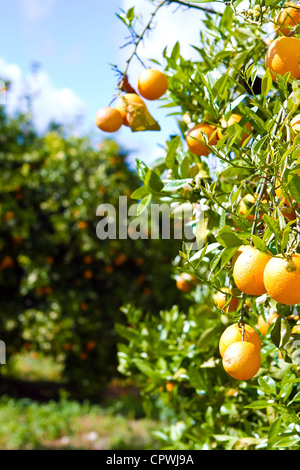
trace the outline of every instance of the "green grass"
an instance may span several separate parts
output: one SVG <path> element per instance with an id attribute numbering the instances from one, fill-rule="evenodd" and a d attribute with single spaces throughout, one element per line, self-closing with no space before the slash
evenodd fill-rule
<path id="1" fill-rule="evenodd" d="M 158 448 L 158 444 L 150 434 L 157 428 L 157 423 L 143 419 L 136 420 L 121 414 L 115 414 L 115 409 L 104 409 L 99 406 L 86 403 L 81 403 L 63 398 L 58 402 L 51 401 L 42 404 L 26 399 L 17 400 L 7 397 L 2 397 L 0 401 L 0 446 L 1 450 L 29 449 L 81 449 L 102 450 L 133 449 L 137 450 L 149 448 L 154 449 Z"/>

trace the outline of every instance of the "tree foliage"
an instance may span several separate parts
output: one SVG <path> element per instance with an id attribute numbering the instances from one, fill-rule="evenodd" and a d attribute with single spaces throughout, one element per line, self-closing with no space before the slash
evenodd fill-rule
<path id="1" fill-rule="evenodd" d="M 124 311 L 129 326 L 123 335 L 126 340 L 119 345 L 119 370 L 128 376 L 137 378 L 142 386 L 146 411 L 157 412 L 171 423 L 158 433 L 164 447 L 175 449 L 299 449 L 299 363 L 298 358 L 299 306 L 279 304 L 266 294 L 260 297 L 246 295 L 237 290 L 233 277 L 233 258 L 241 245 L 249 244 L 272 256 L 300 253 L 299 224 L 300 184 L 299 135 L 291 127 L 291 120 L 299 111 L 299 83 L 289 74 L 274 77 L 265 67 L 265 56 L 271 39 L 277 37 L 273 27 L 284 2 L 272 1 L 251 2 L 248 10 L 238 10 L 240 1 L 225 2 L 220 12 L 213 11 L 212 2 L 165 2 L 159 3 L 159 8 L 167 8 L 175 4 L 195 9 L 194 13 L 202 16 L 199 44 L 192 45 L 199 59 L 185 60 L 178 41 L 170 52 L 166 47 L 162 52 L 161 66 L 157 57 L 152 59 L 165 71 L 169 81 L 169 90 L 161 105 L 178 117 L 178 136 L 172 136 L 165 144 L 165 158 L 148 168 L 142 161 L 137 164 L 143 185 L 138 194 L 143 196 L 141 204 L 156 202 L 199 205 L 203 218 L 194 213 L 193 225 L 195 234 L 201 234 L 202 247 L 195 251 L 183 243 L 180 269 L 196 277 L 199 282 L 190 295 L 195 303 L 187 310 L 176 307 L 162 311 L 159 316 L 127 306 Z M 268 322 L 270 309 L 276 311 L 278 318 L 264 334 L 260 328 L 262 365 L 257 376 L 248 382 L 238 382 L 227 375 L 223 369 L 218 344 L 221 333 L 230 322 L 244 321 L 259 329 L 259 321 Z M 188 149 L 185 138 L 190 129 L 202 121 L 215 126 L 219 141 L 213 146 L 203 137 L 210 156 L 198 157 Z M 213 297 L 224 286 L 233 289 L 240 302 L 235 312 L 229 313 L 216 307 Z M 222 119 L 227 122 L 234 113 L 242 117 L 227 128 L 221 125 Z M 129 29 L 136 28 L 132 9 Z M 290 33 L 300 38 L 296 26 Z M 248 122 L 252 133 L 244 136 Z M 134 40 L 136 56 L 139 40 Z M 149 185 L 149 174 L 154 182 Z"/>
<path id="2" fill-rule="evenodd" d="M 15 353 L 22 350 L 39 351 L 64 364 L 64 378 L 77 387 L 77 392 L 83 395 L 98 389 L 116 372 L 116 345 L 117 337 L 113 323 L 118 320 L 122 323 L 120 316 L 120 308 L 124 302 L 130 302 L 154 312 L 168 304 L 170 308 L 174 302 L 181 302 L 175 281 L 172 277 L 173 269 L 172 262 L 178 250 L 178 241 L 170 244 L 160 240 L 105 239 L 100 241 L 95 231 L 100 218 L 96 217 L 97 207 L 102 204 L 110 204 L 118 210 L 119 196 L 124 196 L 130 207 L 130 195 L 139 183 L 137 175 L 127 164 L 127 156 L 113 140 L 104 140 L 95 149 L 88 138 L 67 136 L 62 129 L 51 130 L 43 136 L 38 136 L 25 115 L 12 120 L 1 108 L 0 115 L 1 202 L 0 209 L 1 224 L 0 235 L 0 322 L 1 340 L 5 342 L 7 350 L 7 361 Z"/>

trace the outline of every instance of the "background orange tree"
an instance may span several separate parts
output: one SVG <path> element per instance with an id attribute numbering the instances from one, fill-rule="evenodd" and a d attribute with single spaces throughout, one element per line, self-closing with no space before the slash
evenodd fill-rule
<path id="1" fill-rule="evenodd" d="M 114 329 L 114 323 L 121 320 L 120 307 L 128 301 L 155 313 L 167 304 L 171 307 L 181 299 L 174 279 L 172 262 L 178 250 L 178 241 L 171 243 L 159 240 L 101 240 L 97 238 L 96 227 L 99 220 L 96 216 L 96 208 L 103 203 L 110 203 L 118 210 L 119 196 L 126 196 L 130 206 L 130 195 L 139 183 L 137 174 L 128 166 L 126 153 L 112 140 L 104 140 L 96 149 L 87 138 L 70 137 L 60 126 L 55 125 L 43 136 L 37 135 L 27 115 L 9 119 L 3 107 L 0 111 L 1 170 L 0 241 L 0 337 L 6 344 L 8 361 L 19 351 L 39 352 L 51 357 L 63 365 L 63 377 L 77 394 L 85 397 L 100 390 L 116 372 L 116 347 L 117 335 Z"/>
<path id="2" fill-rule="evenodd" d="M 238 10 L 240 1 L 217 2 L 221 12 L 214 11 L 214 2 L 176 1 L 153 2 L 153 16 L 140 33 L 134 6 L 119 16 L 131 31 L 133 52 L 125 68 L 130 80 L 129 64 L 132 58 L 138 55 L 140 42 L 151 28 L 157 11 L 177 5 L 194 9 L 195 14 L 202 14 L 199 44 L 193 45 L 199 60 L 186 60 L 177 41 L 172 51 L 163 50 L 161 62 L 159 57 L 150 58 L 168 76 L 169 90 L 161 104 L 167 109 L 178 108 L 178 136 L 171 136 L 165 145 L 165 159 L 148 167 L 142 162 L 136 162 L 143 185 L 133 197 L 140 199 L 141 209 L 154 202 L 198 204 L 204 214 L 204 220 L 194 215 L 194 230 L 203 243 L 201 250 L 191 251 L 184 243 L 181 250 L 181 270 L 189 273 L 199 281 L 188 295 L 193 303 L 189 308 L 174 307 L 154 314 L 127 304 L 123 311 L 129 324 L 119 347 L 119 371 L 141 383 L 145 409 L 151 415 L 158 415 L 167 421 L 165 428 L 156 432 L 165 448 L 180 449 L 299 449 L 299 399 L 299 306 L 278 303 L 267 295 L 248 295 L 238 290 L 233 275 L 233 259 L 242 245 L 250 245 L 271 257 L 283 254 L 299 253 L 299 221 L 300 185 L 299 136 L 291 124 L 299 105 L 299 84 L 288 71 L 275 77 L 265 66 L 265 58 L 270 42 L 283 33 L 274 31 L 280 10 L 285 4 L 280 1 L 251 1 L 247 10 Z M 250 323 L 259 332 L 261 343 L 261 366 L 257 375 L 249 381 L 236 381 L 224 371 L 218 347 L 220 336 L 227 326 L 237 321 Z M 186 143 L 187 134 L 196 124 L 204 122 L 216 130 L 209 142 L 203 133 L 196 136 L 208 151 L 196 155 Z M 232 296 L 227 297 L 225 308 L 215 306 L 214 295 L 224 287 L 231 289 L 238 302 L 233 312 L 226 309 Z M 288 34 L 297 38 L 297 23 L 292 22 Z M 158 20 L 156 28 L 163 27 Z"/>

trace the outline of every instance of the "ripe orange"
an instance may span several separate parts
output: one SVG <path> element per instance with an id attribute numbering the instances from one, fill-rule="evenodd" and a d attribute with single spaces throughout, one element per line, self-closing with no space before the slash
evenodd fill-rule
<path id="1" fill-rule="evenodd" d="M 91 340 L 87 342 L 86 346 L 86 350 L 90 352 L 94 350 L 95 349 L 97 345 L 95 341 Z"/>
<path id="2" fill-rule="evenodd" d="M 14 267 L 14 260 L 9 256 L 5 256 L 0 265 L 0 269 L 6 269 Z"/>
<path id="3" fill-rule="evenodd" d="M 224 117 L 220 120 L 221 128 L 218 128 L 217 133 L 219 139 L 221 139 L 223 136 L 222 130 L 227 128 L 236 123 L 239 123 L 243 117 L 239 114 L 233 113 L 230 117 L 228 121 L 226 121 Z M 250 132 L 244 132 L 240 143 L 242 144 L 249 136 L 252 132 L 253 131 L 252 127 L 248 121 L 245 125 L 245 128 Z"/>
<path id="4" fill-rule="evenodd" d="M 231 294 L 232 295 L 233 295 L 231 290 L 227 287 L 223 287 L 221 290 L 216 293 L 214 297 L 214 301 L 218 308 L 223 309 Z M 238 306 L 239 302 L 239 298 L 232 297 L 232 298 L 229 303 L 226 307 L 226 312 L 231 312 L 236 310 Z M 226 293 L 229 294 L 229 295 L 226 295 Z"/>
<path id="5" fill-rule="evenodd" d="M 215 134 L 213 135 L 216 129 L 216 127 L 212 125 L 204 123 L 199 123 L 190 130 L 187 135 L 186 140 L 189 150 L 193 153 L 198 156 L 205 156 L 209 155 L 210 151 L 202 142 L 205 142 L 202 133 L 206 134 L 208 141 L 211 146 L 216 145 L 217 141 L 217 135 Z"/>
<path id="6" fill-rule="evenodd" d="M 113 267 L 110 265 L 106 265 L 108 266 L 105 266 L 104 270 L 106 274 L 111 274 L 113 271 Z"/>
<path id="7" fill-rule="evenodd" d="M 300 78 L 300 68 L 299 64 L 300 58 L 300 40 L 296 38 L 292 37 L 279 37 L 272 42 L 269 47 L 266 56 L 265 61 L 265 65 L 266 69 L 270 69 L 271 74 L 274 80 L 276 80 L 274 73 L 284 76 L 288 72 L 290 72 L 292 77 L 297 79 Z"/>
<path id="8" fill-rule="evenodd" d="M 146 107 L 146 105 L 144 101 L 143 101 L 141 97 L 134 93 L 128 93 L 120 97 L 116 104 L 116 109 L 121 113 L 123 121 L 123 124 L 128 127 L 129 127 L 130 115 L 131 106 L 137 105 Z"/>
<path id="9" fill-rule="evenodd" d="M 266 336 L 269 326 L 262 315 L 259 315 L 257 321 L 257 326 L 260 332 L 263 336 Z"/>
<path id="10" fill-rule="evenodd" d="M 240 324 L 236 323 L 237 324 L 230 325 L 222 334 L 219 341 L 219 349 L 221 357 L 223 357 L 225 352 L 230 345 L 237 342 L 241 342 L 243 339 L 243 329 Z M 244 335 L 244 342 L 248 342 L 254 344 L 260 351 L 261 347 L 261 341 L 259 335 L 250 325 L 246 324 L 244 326 L 245 330 Z"/>
<path id="11" fill-rule="evenodd" d="M 93 272 L 90 270 L 86 270 L 84 273 L 84 278 L 88 280 L 93 278 Z"/>
<path id="12" fill-rule="evenodd" d="M 114 265 L 116 266 L 120 266 L 126 262 L 127 258 L 127 256 L 125 254 L 121 253 L 121 254 L 117 256 L 117 257 L 114 261 Z"/>
<path id="13" fill-rule="evenodd" d="M 138 90 L 142 97 L 148 100 L 156 100 L 163 96 L 166 92 L 168 88 L 168 80 L 165 74 L 155 69 L 147 69 L 142 71 L 138 79 Z"/>
<path id="14" fill-rule="evenodd" d="M 278 316 L 277 312 L 274 311 L 270 309 L 270 311 L 268 316 L 268 320 L 266 323 L 266 321 L 262 315 L 259 315 L 258 318 L 257 322 L 257 326 L 260 332 L 263 336 L 267 336 L 266 335 L 270 326 L 271 325 L 275 322 Z"/>
<path id="15" fill-rule="evenodd" d="M 79 221 L 77 224 L 78 228 L 82 230 L 86 229 L 88 227 L 88 223 L 85 221 Z"/>
<path id="16" fill-rule="evenodd" d="M 290 121 L 290 125 L 294 133 L 296 134 L 300 132 L 300 114 L 298 114 L 293 117 L 294 118 Z"/>
<path id="17" fill-rule="evenodd" d="M 245 381 L 250 379 L 254 377 L 259 370 L 261 364 L 261 360 L 260 351 L 254 344 L 246 341 L 242 341 L 240 342 L 236 342 L 230 345 L 227 349 L 224 354 L 223 361 L 223 366 L 225 370 L 229 375 L 237 380 Z"/>
<path id="18" fill-rule="evenodd" d="M 87 264 L 92 264 L 93 260 L 93 259 L 90 255 L 86 255 L 84 258 L 84 263 Z"/>
<path id="19" fill-rule="evenodd" d="M 233 277 L 236 284 L 240 291 L 250 295 L 254 295 L 259 296 L 266 293 L 263 276 L 265 267 L 270 260 L 270 256 L 253 247 L 248 247 L 250 248 L 242 252 L 235 262 L 233 270 Z"/>
<path id="20" fill-rule="evenodd" d="M 279 15 L 276 20 L 276 22 L 274 25 L 274 29 L 278 32 L 285 36 L 290 35 L 292 29 L 299 23 L 300 19 L 300 7 L 294 2 L 289 2 L 285 4 L 286 7 L 282 9 Z"/>
<path id="21" fill-rule="evenodd" d="M 278 313 L 275 311 L 271 309 L 270 310 L 268 317 L 268 324 L 271 325 L 275 322 L 278 317 Z"/>
<path id="22" fill-rule="evenodd" d="M 264 282 L 267 293 L 276 301 L 285 305 L 295 305 L 300 303 L 300 254 L 295 253 L 289 258 L 285 258 L 282 256 L 274 257 L 268 262 L 264 271 Z"/>
<path id="23" fill-rule="evenodd" d="M 241 245 L 238 249 L 238 250 L 235 254 L 232 259 L 232 267 L 234 267 L 236 261 L 241 254 L 243 252 L 249 248 L 251 248 L 251 246 L 249 245 Z"/>
<path id="24" fill-rule="evenodd" d="M 14 219 L 15 215 L 13 211 L 7 211 L 4 216 L 4 221 L 8 221 Z"/>
<path id="25" fill-rule="evenodd" d="M 263 277 L 264 275 L 264 270 L 268 262 L 271 258 L 268 254 L 260 252 L 257 248 L 251 247 L 242 253 L 241 253 L 235 263 L 233 270 L 233 278 L 236 285 L 241 292 L 250 295 L 261 295 L 266 293 Z"/>
<path id="26" fill-rule="evenodd" d="M 189 293 L 197 282 L 197 279 L 187 273 L 183 273 L 177 278 L 176 283 L 176 285 L 179 290 L 185 293 Z"/>
<path id="27" fill-rule="evenodd" d="M 175 384 L 173 383 L 167 383 L 166 385 L 166 389 L 168 392 L 172 392 L 174 390 L 175 386 Z"/>
<path id="28" fill-rule="evenodd" d="M 123 123 L 123 118 L 119 110 L 114 108 L 108 107 L 104 107 L 97 111 L 95 119 L 96 124 L 98 128 L 105 132 L 109 132 L 110 133 L 118 131 L 121 127 Z"/>

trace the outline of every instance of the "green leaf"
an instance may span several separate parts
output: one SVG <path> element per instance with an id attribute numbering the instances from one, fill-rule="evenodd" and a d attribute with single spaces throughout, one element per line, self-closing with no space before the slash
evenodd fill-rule
<path id="1" fill-rule="evenodd" d="M 266 376 L 262 376 L 264 377 L 259 377 L 258 381 L 259 383 L 260 389 L 267 394 L 276 395 L 276 383 L 273 378 Z"/>
<path id="2" fill-rule="evenodd" d="M 228 248 L 236 247 L 241 246 L 243 242 L 238 238 L 229 226 L 225 226 L 224 228 L 220 230 L 216 239 L 223 247 Z"/>
<path id="3" fill-rule="evenodd" d="M 259 237 L 257 235 L 253 235 L 252 238 L 253 243 L 257 249 L 263 252 L 268 253 L 268 248 L 264 241 Z"/>
<path id="4" fill-rule="evenodd" d="M 175 191 L 179 189 L 180 189 L 187 184 L 189 184 L 194 180 L 191 178 L 188 178 L 184 179 L 174 180 L 166 183 L 163 189 L 164 191 L 171 192 Z"/>
<path id="5" fill-rule="evenodd" d="M 227 6 L 224 11 L 220 23 L 219 27 L 222 32 L 223 30 L 227 32 L 231 30 L 232 25 L 234 16 L 234 12 L 231 6 Z"/>
<path id="6" fill-rule="evenodd" d="M 144 197 L 140 202 L 138 205 L 137 210 L 137 216 L 140 216 L 146 209 L 150 204 L 152 200 L 152 194 L 148 194 L 150 195 Z"/>
<path id="7" fill-rule="evenodd" d="M 299 205 L 300 203 L 300 175 L 299 177 L 296 173 L 288 183 L 287 185 L 290 192 L 292 196 Z"/>
<path id="8" fill-rule="evenodd" d="M 177 170 L 176 153 L 178 148 L 180 144 L 180 136 L 176 136 L 171 142 L 168 149 L 165 159 L 165 163 L 167 168 L 172 170 L 174 172 L 176 177 Z"/>
<path id="9" fill-rule="evenodd" d="M 266 72 L 262 78 L 261 87 L 261 91 L 263 96 L 266 98 L 273 84 L 273 82 L 271 74 L 269 68 L 268 68 Z"/>
<path id="10" fill-rule="evenodd" d="M 262 409 L 266 408 L 270 406 L 274 403 L 267 400 L 258 400 L 256 401 L 255 401 L 250 404 L 245 406 L 245 408 L 250 409 Z"/>
<path id="11" fill-rule="evenodd" d="M 285 317 L 283 317 L 279 316 L 273 324 L 271 332 L 271 338 L 275 346 L 279 347 L 277 348 L 282 348 L 288 341 L 290 337 L 291 333 L 291 329 L 289 323 Z"/>
<path id="12" fill-rule="evenodd" d="M 275 237 L 281 237 L 281 230 L 278 222 L 267 214 L 264 214 L 263 219 L 272 232 L 277 236 Z"/>
<path id="13" fill-rule="evenodd" d="M 163 188 L 163 183 L 157 173 L 156 173 L 150 169 L 149 168 L 145 177 L 144 182 L 145 186 L 150 190 L 156 193 L 160 193 Z"/>
<path id="14" fill-rule="evenodd" d="M 136 190 L 131 194 L 131 199 L 138 200 L 139 200 L 143 198 L 149 194 L 149 192 L 146 186 L 142 186 Z"/>
<path id="15" fill-rule="evenodd" d="M 146 176 L 149 168 L 148 167 L 144 162 L 138 159 L 136 159 L 136 167 L 138 174 L 139 178 L 144 182 Z"/>
<path id="16" fill-rule="evenodd" d="M 294 434 L 296 435 L 285 437 L 283 437 L 273 444 L 273 447 L 288 447 L 295 446 L 299 447 L 300 437 L 300 435 L 298 434 Z"/>

